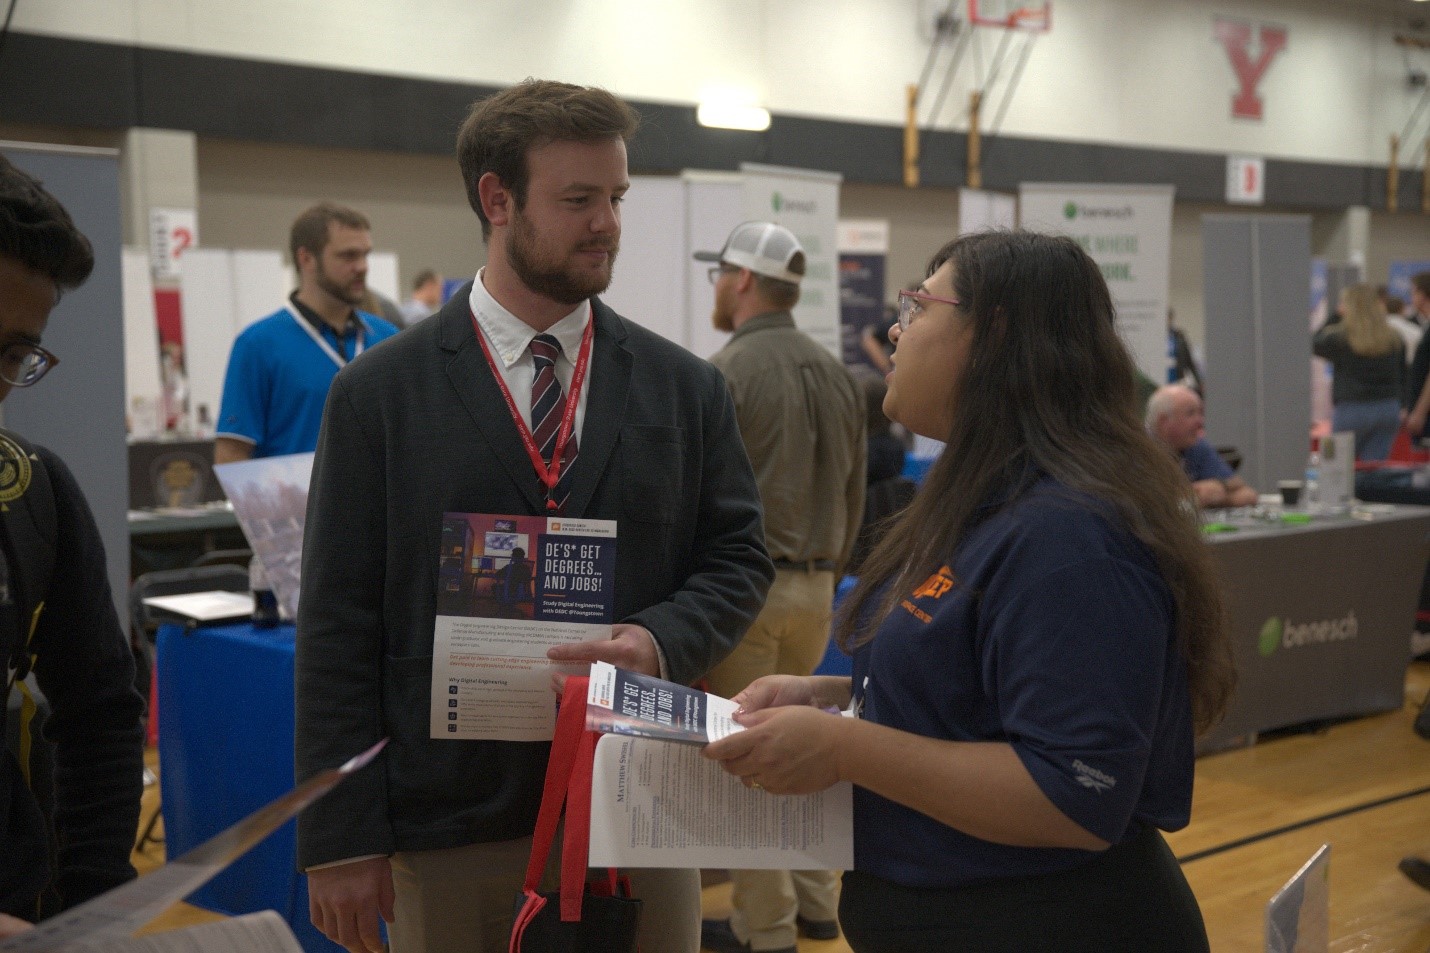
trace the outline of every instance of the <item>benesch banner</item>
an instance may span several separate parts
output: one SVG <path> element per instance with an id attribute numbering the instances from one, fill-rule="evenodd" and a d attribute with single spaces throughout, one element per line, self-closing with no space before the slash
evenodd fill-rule
<path id="1" fill-rule="evenodd" d="M 837 356 L 841 356 L 837 240 L 840 175 L 827 172 L 745 163 L 741 165 L 745 220 L 773 221 L 791 230 L 805 249 L 807 270 L 801 285 L 800 301 L 793 313 L 797 326 Z"/>
<path id="2" fill-rule="evenodd" d="M 1028 230 L 1065 235 L 1077 241 L 1100 266 L 1116 307 L 1118 330 L 1139 368 L 1154 382 L 1165 382 L 1167 371 L 1167 307 L 1169 283 L 1170 240 L 1174 187 L 1166 186 L 1023 183 L 1020 190 L 1021 227 Z"/>

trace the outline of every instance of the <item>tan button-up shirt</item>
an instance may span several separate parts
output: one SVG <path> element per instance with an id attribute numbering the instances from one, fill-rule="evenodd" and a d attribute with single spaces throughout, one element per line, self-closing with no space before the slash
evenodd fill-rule
<path id="1" fill-rule="evenodd" d="M 796 562 L 831 560 L 841 569 L 848 559 L 862 519 L 865 491 L 866 413 L 861 389 L 843 364 L 796 326 L 789 311 L 758 315 L 744 323 L 711 361 L 724 374 L 736 405 L 739 428 L 758 483 L 763 504 L 766 541 L 772 559 Z"/>

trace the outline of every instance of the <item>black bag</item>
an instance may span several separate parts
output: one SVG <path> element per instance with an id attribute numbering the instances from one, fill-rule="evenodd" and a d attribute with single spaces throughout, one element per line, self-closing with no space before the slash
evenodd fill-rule
<path id="1" fill-rule="evenodd" d="M 604 878 L 587 881 L 590 823 L 592 770 L 597 732 L 585 731 L 585 705 L 587 678 L 567 678 L 546 775 L 544 790 L 523 890 L 518 896 L 509 953 L 636 953 L 641 900 L 631 898 L 629 884 L 609 868 Z M 543 893 L 537 891 L 554 839 L 564 801 L 566 805 L 560 891 Z"/>

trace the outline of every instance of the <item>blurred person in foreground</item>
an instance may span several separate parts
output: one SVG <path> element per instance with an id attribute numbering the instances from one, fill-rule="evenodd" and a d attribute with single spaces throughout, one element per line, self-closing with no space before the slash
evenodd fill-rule
<path id="1" fill-rule="evenodd" d="M 39 749 L 23 761 L 7 748 L 0 752 L 0 939 L 29 928 L 30 923 L 81 903 L 136 877 L 129 856 L 138 823 L 143 764 L 143 701 L 134 687 L 134 662 L 113 603 L 101 537 L 77 482 L 59 456 L 9 431 L 0 432 L 0 653 L 6 661 L 6 699 L 31 671 L 51 710 L 42 734 L 54 746 L 53 803 L 37 783 Z M 15 387 L 33 386 L 59 361 L 39 343 L 61 292 L 82 285 L 94 267 L 93 249 L 63 207 L 34 179 L 0 156 L 0 401 Z M 20 727 L 22 753 L 38 728 L 26 689 Z"/>
<path id="2" fill-rule="evenodd" d="M 1333 432 L 1353 431 L 1355 435 L 1355 455 L 1357 460 L 1381 461 L 1387 458 L 1402 419 L 1401 400 L 1407 375 L 1405 352 L 1401 336 L 1388 324 L 1384 306 L 1372 285 L 1360 282 L 1342 290 L 1339 310 L 1312 336 L 1312 353 L 1332 364 Z"/>
<path id="3" fill-rule="evenodd" d="M 1205 437 L 1205 416 L 1201 397 L 1186 385 L 1167 385 L 1154 391 L 1146 403 L 1145 424 L 1148 433 L 1175 455 L 1192 487 L 1198 505 L 1205 508 L 1250 506 L 1257 502 L 1257 491 L 1239 478 Z"/>
<path id="4" fill-rule="evenodd" d="M 1235 677 L 1214 572 L 1194 514 L 1190 490 L 1173 460 L 1152 442 L 1135 415 L 1133 366 L 1114 329 L 1111 298 L 1096 264 L 1069 238 L 999 231 L 958 238 L 935 254 L 921 291 L 903 294 L 886 409 L 896 423 L 948 442 L 907 511 L 876 548 L 839 618 L 839 638 L 855 653 L 853 678 L 770 676 L 736 696 L 745 730 L 703 749 L 749 785 L 775 794 L 815 792 L 843 779 L 854 784 L 855 869 L 844 876 L 839 919 L 853 951 L 1208 950 L 1199 906 L 1158 830 L 1178 830 L 1190 820 L 1195 734 L 1212 726 L 1224 708 Z"/>

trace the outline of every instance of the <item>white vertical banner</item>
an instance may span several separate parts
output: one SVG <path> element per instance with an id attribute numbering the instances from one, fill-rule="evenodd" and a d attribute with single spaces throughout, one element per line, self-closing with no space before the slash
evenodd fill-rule
<path id="1" fill-rule="evenodd" d="M 123 303 L 126 406 L 131 432 L 138 436 L 153 437 L 159 429 L 158 415 L 162 397 L 158 329 L 149 255 L 141 248 L 124 247 L 121 254 L 121 272 Z"/>
<path id="2" fill-rule="evenodd" d="M 150 250 L 152 271 L 155 280 L 166 281 L 177 280 L 180 276 L 180 258 L 189 249 L 198 246 L 197 214 L 195 209 L 165 208 L 152 208 L 150 212 Z"/>
<path id="3" fill-rule="evenodd" d="M 680 178 L 669 176 L 631 176 L 631 186 L 621 207 L 622 229 L 620 250 L 610 287 L 600 295 L 601 300 L 623 316 L 681 345 L 688 344 L 685 316 L 686 279 L 690 258 L 684 237 L 686 230 L 685 184 Z"/>
<path id="4" fill-rule="evenodd" d="M 399 264 L 397 254 L 393 252 L 375 251 L 368 255 L 367 287 L 399 304 L 404 300 L 399 287 Z"/>
<path id="5" fill-rule="evenodd" d="M 801 285 L 800 301 L 793 312 L 796 325 L 838 357 L 841 353 L 838 265 L 838 223 L 840 175 L 828 172 L 743 163 L 742 168 L 745 220 L 775 221 L 794 233 L 806 252 L 806 273 Z"/>
<path id="6" fill-rule="evenodd" d="M 1166 315 L 1169 289 L 1170 243 L 1174 187 L 1169 185 L 1119 185 L 1040 183 L 1024 183 L 1020 188 L 1021 227 L 1027 230 L 1065 235 L 1077 241 L 1098 264 L 1109 287 L 1116 311 L 1118 331 L 1141 371 L 1157 384 L 1167 380 L 1168 331 Z"/>
<path id="7" fill-rule="evenodd" d="M 958 232 L 959 236 L 992 229 L 1013 229 L 1017 224 L 1017 199 L 1011 195 L 961 187 L 959 194 L 959 211 Z"/>
<path id="8" fill-rule="evenodd" d="M 216 420 L 228 358 L 240 322 L 235 310 L 233 252 L 225 249 L 192 249 L 183 256 L 180 280 L 185 367 L 189 384 L 189 407 L 196 409 L 201 404 L 208 407 Z"/>

